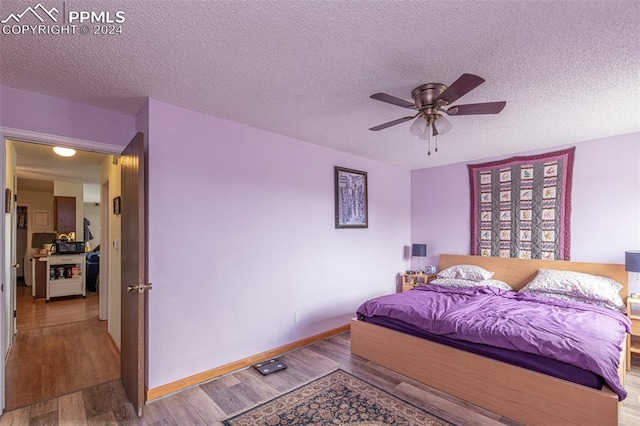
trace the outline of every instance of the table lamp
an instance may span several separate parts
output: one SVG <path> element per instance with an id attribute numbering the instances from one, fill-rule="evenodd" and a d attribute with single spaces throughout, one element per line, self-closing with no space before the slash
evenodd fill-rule
<path id="1" fill-rule="evenodd" d="M 630 251 L 625 251 L 625 270 L 629 272 L 640 273 L 640 250 L 634 250 Z M 637 274 L 636 277 L 635 284 L 629 279 L 629 295 L 632 297 L 640 297 L 640 288 L 638 288 L 640 283 L 640 279 Z"/>
<path id="2" fill-rule="evenodd" d="M 412 244 L 412 257 L 426 257 L 427 255 L 427 245 L 425 244 Z M 423 272 L 421 265 L 420 259 L 419 258 L 418 268 L 419 272 Z"/>

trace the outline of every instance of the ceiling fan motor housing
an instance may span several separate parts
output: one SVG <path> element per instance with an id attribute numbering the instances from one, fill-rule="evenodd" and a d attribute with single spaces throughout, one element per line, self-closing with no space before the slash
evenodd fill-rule
<path id="1" fill-rule="evenodd" d="M 447 89 L 447 85 L 439 83 L 430 83 L 419 86 L 412 90 L 411 95 L 418 110 L 422 111 L 428 114 L 433 114 L 437 113 L 438 102 L 437 101 L 440 95 Z M 427 108 L 432 111 L 423 111 Z"/>
<path id="2" fill-rule="evenodd" d="M 447 85 L 439 83 L 430 83 L 419 86 L 412 90 L 411 95 L 420 114 L 427 122 L 428 126 L 430 126 L 439 116 L 437 107 L 442 103 L 447 104 L 443 101 L 438 102 L 439 96 L 447 89 Z"/>

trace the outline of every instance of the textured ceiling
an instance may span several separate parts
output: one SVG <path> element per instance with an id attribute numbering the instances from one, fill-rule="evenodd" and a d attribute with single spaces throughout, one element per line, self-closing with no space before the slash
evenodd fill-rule
<path id="1" fill-rule="evenodd" d="M 288 1 L 67 1 L 65 10 L 124 11 L 127 20 L 122 24 L 123 35 L 0 35 L 1 50 L 0 83 L 7 86 L 135 114 L 147 97 L 409 169 L 421 168 L 638 131 L 640 127 L 640 4 L 636 1 Z M 375 133 L 367 128 L 407 115 L 407 110 L 367 98 L 372 93 L 383 92 L 409 100 L 412 88 L 428 82 L 451 83 L 465 72 L 482 76 L 487 82 L 459 100 L 458 104 L 506 100 L 508 106 L 498 115 L 449 117 L 455 128 L 439 139 L 439 152 L 427 158 L 425 143 L 409 133 L 410 122 Z M 37 4 L 37 0 L 25 1 L 2 0 L 0 20 Z M 42 1 L 43 6 L 62 8 L 62 1 Z M 21 19 L 39 23 L 27 14 Z"/>

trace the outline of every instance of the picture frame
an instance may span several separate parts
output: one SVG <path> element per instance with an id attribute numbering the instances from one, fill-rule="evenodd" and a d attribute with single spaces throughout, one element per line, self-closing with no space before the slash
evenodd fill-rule
<path id="1" fill-rule="evenodd" d="M 113 211 L 114 215 L 120 215 L 121 213 L 121 198 L 122 197 L 118 196 L 113 199 Z"/>
<path id="2" fill-rule="evenodd" d="M 5 190 L 5 213 L 11 213 L 12 196 L 12 192 L 11 189 L 7 188 Z"/>
<path id="3" fill-rule="evenodd" d="M 48 228 L 51 224 L 51 212 L 47 210 L 33 210 L 33 226 L 41 228 Z"/>
<path id="4" fill-rule="evenodd" d="M 335 194 L 335 229 L 350 228 L 368 228 L 368 179 L 367 172 L 356 170 L 338 166 L 334 166 L 334 172 Z"/>

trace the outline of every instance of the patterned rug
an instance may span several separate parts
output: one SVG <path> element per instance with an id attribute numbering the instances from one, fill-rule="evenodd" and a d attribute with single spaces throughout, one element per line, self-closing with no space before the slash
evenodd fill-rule
<path id="1" fill-rule="evenodd" d="M 225 425 L 231 426 L 282 425 L 331 425 L 360 426 L 403 425 L 407 426 L 452 425 L 437 417 L 341 370 L 337 370 L 329 374 L 224 421 Z"/>

